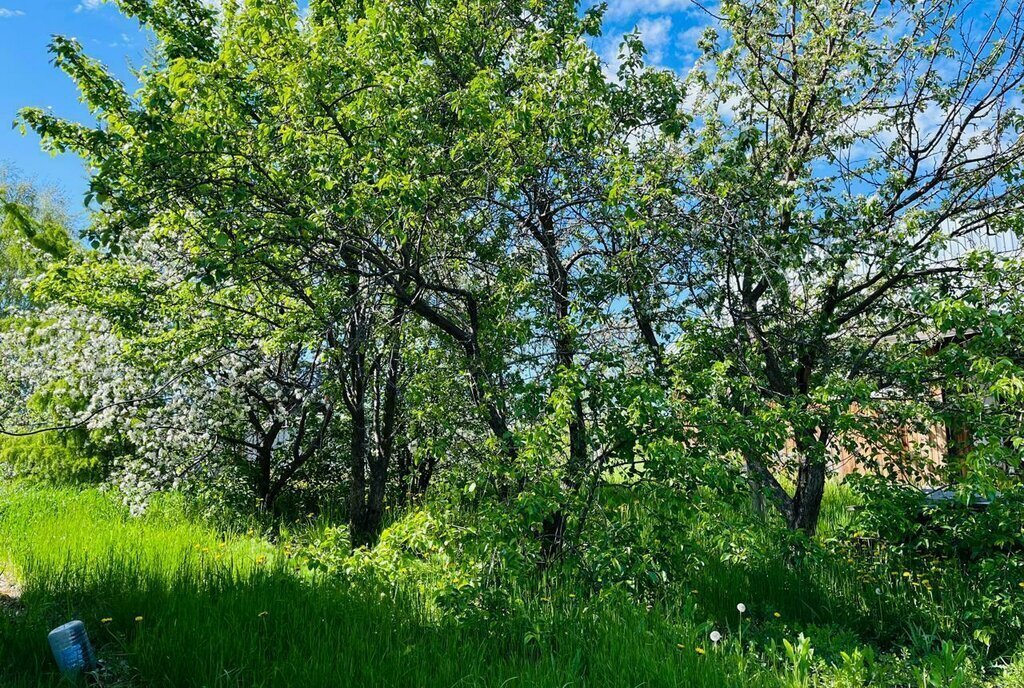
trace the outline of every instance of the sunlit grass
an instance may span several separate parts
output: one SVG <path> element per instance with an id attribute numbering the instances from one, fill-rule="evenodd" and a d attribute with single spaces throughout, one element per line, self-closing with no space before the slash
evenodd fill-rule
<path id="1" fill-rule="evenodd" d="M 572 577 L 550 572 L 559 584 L 511 583 L 507 592 L 520 602 L 513 612 L 499 616 L 445 615 L 416 585 L 374 585 L 311 573 L 281 545 L 273 545 L 252 531 L 225 533 L 187 516 L 180 501 L 172 497 L 156 501 L 145 517 L 134 518 L 111 496 L 96 492 L 20 486 L 0 489 L 0 561 L 9 561 L 24 590 L 16 611 L 0 611 L 0 687 L 22 688 L 61 685 L 46 643 L 47 630 L 74 617 L 84 621 L 104 663 L 103 686 L 709 686 L 912 686 L 915 667 L 931 661 L 941 638 L 969 636 L 971 629 L 958 615 L 971 590 L 952 572 L 929 591 L 898 574 L 872 580 L 846 560 L 821 556 L 799 563 L 766 553 L 732 563 L 711 545 L 649 607 L 614 587 L 596 594 Z M 782 641 L 796 643 L 799 633 L 809 634 L 815 648 L 813 673 L 795 669 Z M 840 488 L 830 488 L 822 535 L 845 519 L 851 497 Z M 868 671 L 849 658 L 863 648 L 886 656 L 871 680 L 855 678 Z M 780 549 L 768 530 L 747 533 L 746 541 L 756 552 Z M 980 676 L 968 661 L 962 670 L 977 686 Z M 991 686 L 1001 686 L 999 670 L 991 669 Z M 736 528 L 735 524 L 705 523 L 704 527 Z M 723 635 L 716 644 L 709 635 L 715 630 Z"/>
<path id="2" fill-rule="evenodd" d="M 246 534 L 228 537 L 185 519 L 173 503 L 159 504 L 144 518 L 133 518 L 104 494 L 28 488 L 0 492 L 0 548 L 15 564 L 24 588 L 20 614 L 0 616 L 0 652 L 5 659 L 0 675 L 4 686 L 59 686 L 45 640 L 48 629 L 73 617 L 82 619 L 107 666 L 106 685 L 227 686 L 500 686 L 625 685 L 682 686 L 777 685 L 772 676 L 743 671 L 731 653 L 697 652 L 706 629 L 685 618 L 636 608 L 625 600 L 601 608 L 564 610 L 532 598 L 528 615 L 535 623 L 512 618 L 504 627 L 437 621 L 426 623 L 412 600 L 399 593 L 382 594 L 294 572 L 285 557 L 265 542 Z"/>

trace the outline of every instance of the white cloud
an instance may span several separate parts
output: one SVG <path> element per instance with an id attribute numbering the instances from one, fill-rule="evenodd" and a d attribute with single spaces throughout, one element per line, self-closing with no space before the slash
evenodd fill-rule
<path id="1" fill-rule="evenodd" d="M 16 10 L 0 7 L 0 18 L 10 18 L 24 16 L 24 12 L 20 10 Z"/>
<path id="2" fill-rule="evenodd" d="M 632 17 L 689 11 L 694 9 L 694 4 L 692 0 L 610 0 L 605 16 L 610 20 L 617 20 Z"/>
<path id="3" fill-rule="evenodd" d="M 77 13 L 84 11 L 94 10 L 98 8 L 99 6 L 105 2 L 105 0 L 84 0 L 75 7 L 74 11 Z"/>
<path id="4" fill-rule="evenodd" d="M 636 27 L 652 61 L 657 64 L 661 62 L 663 49 L 667 45 L 672 34 L 673 22 L 671 16 L 663 16 L 654 18 L 645 18 L 638 21 Z"/>
<path id="5" fill-rule="evenodd" d="M 684 53 L 690 53 L 694 54 L 698 52 L 697 44 L 702 37 L 705 31 L 709 28 L 710 24 L 695 24 L 690 26 L 678 34 L 676 40 L 678 48 Z"/>
<path id="6" fill-rule="evenodd" d="M 706 21 L 709 16 L 719 14 L 720 5 L 718 0 L 607 0 L 606 20 L 611 23 L 617 23 L 644 16 L 652 16 L 672 14 L 678 17 L 686 16 L 699 21 Z M 584 6 L 596 5 L 598 1 L 594 0 L 589 2 L 583 2 Z"/>
<path id="7" fill-rule="evenodd" d="M 648 17 L 642 18 L 635 23 L 631 30 L 636 30 L 647 51 L 647 62 L 651 64 L 660 64 L 664 55 L 664 50 L 669 44 L 673 34 L 673 18 L 666 15 L 658 17 Z M 617 32 L 611 32 L 595 42 L 595 48 L 604 63 L 609 66 L 610 72 L 615 72 L 620 62 L 619 51 L 624 37 Z M 622 33 L 627 32 L 623 28 Z"/>

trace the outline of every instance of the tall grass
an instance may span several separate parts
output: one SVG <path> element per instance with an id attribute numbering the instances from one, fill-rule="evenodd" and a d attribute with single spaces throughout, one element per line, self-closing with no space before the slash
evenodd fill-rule
<path id="1" fill-rule="evenodd" d="M 0 548 L 24 586 L 18 614 L 0 614 L 0 686 L 60 686 L 46 643 L 46 631 L 71 618 L 82 618 L 105 663 L 104 685 L 207 686 L 629 686 L 778 686 L 771 673 L 745 670 L 734 655 L 714 652 L 703 627 L 664 609 L 655 614 L 623 600 L 592 609 L 578 605 L 569 612 L 548 598 L 533 598 L 523 619 L 546 620 L 537 624 L 515 619 L 499 626 L 426 620 L 413 598 L 357 588 L 324 578 L 297 575 L 281 553 L 255 537 L 242 534 L 227 537 L 186 519 L 174 503 L 158 503 L 145 518 L 131 518 L 117 503 L 98 493 L 21 487 L 0 493 Z"/>
<path id="2" fill-rule="evenodd" d="M 413 587 L 358 584 L 341 576 L 316 575 L 300 567 L 283 546 L 272 545 L 252 532 L 223 533 L 187 516 L 182 504 L 172 497 L 158 500 L 144 517 L 134 518 L 112 497 L 93 491 L 18 486 L 0 489 L 0 558 L 6 573 L 20 581 L 24 592 L 14 611 L 0 608 L 0 687 L 21 688 L 62 685 L 45 641 L 47 631 L 73 617 L 84 621 L 104 663 L 101 686 L 303 687 L 390 686 L 546 686 L 812 687 L 981 685 L 980 674 L 951 650 L 934 660 L 937 645 L 928 638 L 914 648 L 908 634 L 943 631 L 928 622 L 927 598 L 894 578 L 878 593 L 844 561 L 824 558 L 797 567 L 770 556 L 735 565 L 712 550 L 647 608 L 614 586 L 596 595 L 576 581 L 510 591 L 522 602 L 514 613 L 499 617 L 444 615 Z M 849 495 L 831 491 L 823 530 L 842 525 Z M 889 654 L 872 669 L 856 657 L 866 643 Z M 913 677 L 929 662 L 952 666 L 958 674 L 934 672 L 922 683 Z M 815 644 L 814 662 L 796 640 L 799 633 L 810 633 Z M 726 635 L 717 645 L 708 638 L 713 629 Z M 1005 676 L 1024 675 L 1019 665 Z M 735 607 L 740 601 L 748 608 L 742 616 Z M 991 686 L 1004 685 L 997 674 Z"/>

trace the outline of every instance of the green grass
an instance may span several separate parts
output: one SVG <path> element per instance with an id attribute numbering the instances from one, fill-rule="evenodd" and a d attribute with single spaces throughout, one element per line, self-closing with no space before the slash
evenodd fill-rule
<path id="1" fill-rule="evenodd" d="M 898 615 L 922 602 L 898 580 L 887 586 L 883 598 L 866 596 L 866 586 L 843 561 L 824 560 L 811 568 L 794 568 L 769 559 L 740 565 L 712 556 L 648 610 L 615 588 L 593 595 L 570 583 L 521 591 L 517 612 L 496 618 L 438 614 L 428 602 L 401 585 L 356 584 L 342 576 L 312 575 L 285 551 L 249 532 L 222 533 L 187 516 L 179 499 L 159 499 L 144 517 L 132 518 L 109 494 L 18 485 L 0 489 L 0 560 L 24 588 L 16 611 L 0 609 L 0 687 L 60 686 L 46 642 L 47 630 L 73 617 L 84 621 L 106 667 L 99 678 L 104 686 L 510 686 L 759 686 L 770 687 L 937 686 L 1008 685 L 993 668 L 987 678 L 963 660 L 963 682 L 936 669 L 922 680 L 913 673 L 944 657 L 930 639 L 909 650 L 911 629 Z M 781 640 L 795 641 L 800 632 L 810 634 L 816 649 L 814 659 L 789 656 Z M 881 657 L 870 670 L 847 656 L 870 644 Z M 844 518 L 843 499 L 836 498 L 826 524 Z M 727 638 L 716 647 L 707 638 L 713 628 L 723 631 Z M 740 641 L 739 600 L 748 604 Z M 1005 674 L 1007 681 L 1024 673 L 1017 665 Z"/>
<path id="2" fill-rule="evenodd" d="M 354 589 L 346 584 L 295 574 L 283 556 L 250 535 L 226 537 L 185 519 L 172 504 L 157 504 L 146 517 L 133 519 L 104 494 L 23 487 L 0 494 L 0 547 L 24 586 L 20 613 L 0 616 L 0 654 L 4 659 L 0 683 L 10 687 L 59 685 L 46 644 L 46 631 L 71 617 L 82 619 L 108 668 L 107 684 L 178 686 L 496 686 L 622 685 L 683 686 L 777 685 L 772 679 L 744 676 L 731 655 L 695 654 L 705 630 L 689 622 L 622 603 L 595 613 L 579 607 L 569 614 L 538 601 L 530 616 L 552 620 L 540 631 L 511 622 L 504 628 L 430 620 L 401 595 Z"/>

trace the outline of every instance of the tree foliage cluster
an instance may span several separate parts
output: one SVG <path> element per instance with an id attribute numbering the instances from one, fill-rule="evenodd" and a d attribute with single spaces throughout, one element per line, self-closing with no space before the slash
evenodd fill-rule
<path id="1" fill-rule="evenodd" d="M 752 492 L 793 530 L 815 533 L 828 474 L 842 449 L 914 473 L 926 451 L 905 441 L 907 428 L 971 424 L 941 479 L 968 483 L 967 491 L 1006 489 L 1021 467 L 1023 388 L 1019 260 L 970 249 L 980 236 L 1019 236 L 1022 210 L 1024 9 L 1005 1 L 972 21 L 956 0 L 724 2 L 698 46 L 702 55 L 686 76 L 649 66 L 638 34 L 625 36 L 614 69 L 591 48 L 604 12 L 565 0 L 313 0 L 303 12 L 292 0 L 228 1 L 215 8 L 200 0 L 120 0 L 117 4 L 156 37 L 133 92 L 71 38 L 55 37 L 50 51 L 99 122 L 82 125 L 30 107 L 19 118 L 52 152 L 77 152 L 90 166 L 90 222 L 81 239 L 52 245 L 32 228 L 51 222 L 8 202 L 8 223 L 38 256 L 3 329 L 4 431 L 20 435 L 44 428 L 87 428 L 107 448 L 112 478 L 141 504 L 150 490 L 186 484 L 274 514 L 344 501 L 351 544 L 376 543 L 388 512 L 434 493 L 497 515 L 493 522 L 533 541 L 544 559 L 584 547 L 589 526 L 612 517 L 602 491 L 654 485 L 667 510 L 715 489 Z"/>

